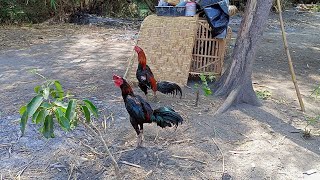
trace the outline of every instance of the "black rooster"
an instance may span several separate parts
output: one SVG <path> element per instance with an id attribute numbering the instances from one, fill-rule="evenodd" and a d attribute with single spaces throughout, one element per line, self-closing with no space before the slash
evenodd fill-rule
<path id="1" fill-rule="evenodd" d="M 132 89 L 126 80 L 119 76 L 113 75 L 113 80 L 116 86 L 121 88 L 123 100 L 124 100 L 125 106 L 130 116 L 130 121 L 138 136 L 137 145 L 138 147 L 142 145 L 143 127 L 143 123 L 150 123 L 155 122 L 159 126 L 163 128 L 167 127 L 178 126 L 178 124 L 183 122 L 182 117 L 176 112 L 172 109 L 168 107 L 161 107 L 157 109 L 153 110 L 149 104 L 138 95 L 134 94 Z"/>

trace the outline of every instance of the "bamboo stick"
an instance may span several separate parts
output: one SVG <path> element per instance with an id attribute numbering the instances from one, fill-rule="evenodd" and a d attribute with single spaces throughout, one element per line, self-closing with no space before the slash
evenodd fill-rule
<path id="1" fill-rule="evenodd" d="M 282 13 L 280 2 L 280 0 L 277 0 L 277 4 L 279 13 L 280 22 L 282 33 L 282 35 L 284 46 L 288 60 L 288 62 L 292 78 L 292 80 L 294 84 L 296 92 L 299 102 L 300 106 L 302 111 L 305 112 L 305 108 L 304 105 L 300 92 L 297 82 L 295 73 L 290 54 L 286 37 L 286 35 L 283 22 Z"/>

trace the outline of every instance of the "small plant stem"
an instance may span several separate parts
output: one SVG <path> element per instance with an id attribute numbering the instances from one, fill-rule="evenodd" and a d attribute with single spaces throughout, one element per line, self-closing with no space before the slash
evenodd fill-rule
<path id="1" fill-rule="evenodd" d="M 196 99 L 195 106 L 197 107 L 198 106 L 199 98 L 199 89 L 197 89 L 196 95 Z"/>
<path id="2" fill-rule="evenodd" d="M 78 121 L 83 124 L 86 128 L 92 132 L 92 134 L 93 134 L 98 137 L 103 144 L 108 155 L 111 158 L 112 162 L 112 163 L 114 167 L 116 176 L 118 180 L 120 180 L 121 179 L 120 172 L 118 165 L 114 157 L 111 153 L 101 133 L 93 124 L 91 124 L 97 131 L 96 133 L 95 130 L 87 124 L 84 122 L 80 120 Z"/>

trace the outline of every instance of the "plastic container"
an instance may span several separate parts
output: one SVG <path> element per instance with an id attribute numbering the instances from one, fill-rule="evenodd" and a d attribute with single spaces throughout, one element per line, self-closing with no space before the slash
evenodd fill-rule
<path id="1" fill-rule="evenodd" d="M 185 16 L 194 16 L 196 13 L 196 3 L 194 2 L 188 2 L 186 5 Z"/>
<path id="2" fill-rule="evenodd" d="M 187 8 L 183 6 L 183 7 L 167 6 L 155 6 L 156 10 L 156 14 L 159 16 L 185 16 L 186 9 Z"/>

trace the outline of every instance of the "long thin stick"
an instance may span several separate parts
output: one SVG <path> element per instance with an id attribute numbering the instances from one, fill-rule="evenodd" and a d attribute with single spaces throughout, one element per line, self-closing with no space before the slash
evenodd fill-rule
<path id="1" fill-rule="evenodd" d="M 212 139 L 214 143 L 217 147 L 220 153 L 221 153 L 222 159 L 222 172 L 225 173 L 225 164 L 224 155 L 221 149 L 216 142 L 214 138 L 212 138 Z"/>
<path id="2" fill-rule="evenodd" d="M 293 67 L 291 58 L 290 54 L 286 37 L 282 15 L 281 5 L 280 4 L 280 0 L 277 0 L 277 4 L 279 13 L 281 29 L 282 31 L 282 35 L 284 46 L 288 60 L 290 70 L 292 78 L 292 80 L 294 84 L 296 92 L 299 102 L 300 106 L 302 111 L 305 112 L 305 109 L 303 101 L 301 97 L 300 90 L 299 90 L 296 78 L 295 72 Z"/>
<path id="3" fill-rule="evenodd" d="M 136 164 L 130 163 L 126 161 L 120 161 L 121 163 L 131 166 L 138 168 L 141 168 L 141 166 Z"/>

